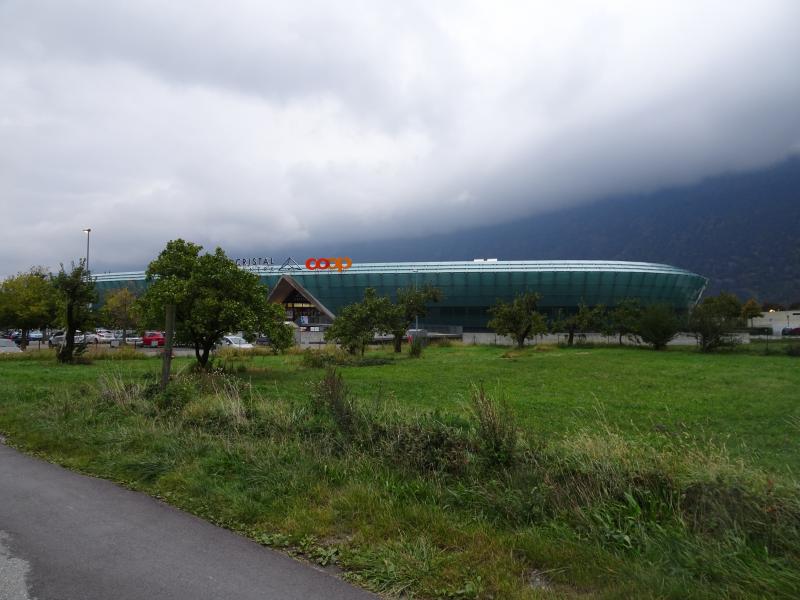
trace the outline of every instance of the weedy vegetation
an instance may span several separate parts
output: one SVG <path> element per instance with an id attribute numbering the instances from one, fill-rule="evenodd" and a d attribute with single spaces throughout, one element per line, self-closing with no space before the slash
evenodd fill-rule
<path id="1" fill-rule="evenodd" d="M 79 470 L 125 483 L 266 544 L 325 566 L 336 565 L 345 578 L 392 597 L 525 599 L 532 598 L 796 598 L 800 589 L 800 501 L 797 391 L 800 380 L 795 357 L 739 351 L 717 356 L 672 349 L 659 353 L 627 348 L 482 349 L 454 344 L 428 347 L 421 361 L 380 350 L 359 358 L 330 351 L 274 356 L 230 355 L 215 358 L 211 370 L 194 371 L 187 361 L 177 360 L 178 370 L 166 392 L 158 391 L 156 360 L 102 361 L 75 367 L 24 359 L 0 363 L 0 407 L 0 430 L 17 446 Z"/>

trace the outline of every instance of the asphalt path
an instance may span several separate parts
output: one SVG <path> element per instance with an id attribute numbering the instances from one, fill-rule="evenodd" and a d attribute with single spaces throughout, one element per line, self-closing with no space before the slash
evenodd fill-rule
<path id="1" fill-rule="evenodd" d="M 4 446 L 0 438 L 0 600 L 113 600 L 154 599 L 185 600 L 223 599 L 298 600 L 376 600 L 376 596 L 356 588 L 326 572 L 266 548 L 142 494 L 127 490 L 109 482 L 77 474 Z"/>

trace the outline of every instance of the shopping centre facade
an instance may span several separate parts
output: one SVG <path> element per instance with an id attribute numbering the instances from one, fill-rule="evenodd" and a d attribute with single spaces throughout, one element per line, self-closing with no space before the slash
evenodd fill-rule
<path id="1" fill-rule="evenodd" d="M 485 330 L 489 317 L 486 311 L 499 300 L 508 301 L 525 291 L 541 294 L 540 308 L 544 313 L 574 312 L 580 304 L 614 307 L 623 299 L 636 299 L 644 305 L 667 304 L 679 311 L 686 311 L 698 302 L 708 281 L 705 277 L 670 265 L 638 262 L 588 261 L 504 261 L 485 259 L 463 262 L 358 263 L 347 259 L 325 259 L 309 259 L 303 263 L 288 260 L 279 266 L 269 261 L 254 261 L 240 267 L 255 273 L 268 286 L 270 300 L 284 304 L 289 319 L 301 325 L 313 327 L 329 323 L 344 306 L 362 299 L 366 288 L 374 288 L 378 294 L 394 297 L 399 288 L 430 286 L 440 288 L 444 297 L 440 302 L 431 304 L 422 325 L 431 328 L 461 328 L 465 331 Z M 148 286 L 144 272 L 127 272 L 96 275 L 97 287 L 101 294 L 124 286 L 139 293 Z"/>

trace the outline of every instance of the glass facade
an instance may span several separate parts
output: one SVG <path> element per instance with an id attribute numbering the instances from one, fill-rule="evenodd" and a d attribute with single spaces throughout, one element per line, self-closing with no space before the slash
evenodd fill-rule
<path id="1" fill-rule="evenodd" d="M 488 320 L 487 309 L 499 300 L 508 301 L 525 290 L 541 294 L 540 309 L 545 312 L 574 311 L 580 303 L 613 307 L 624 298 L 635 298 L 646 304 L 665 303 L 680 311 L 685 311 L 698 301 L 707 283 L 707 278 L 669 265 L 629 262 L 592 261 L 482 261 L 478 262 L 390 263 L 353 264 L 350 269 L 340 272 L 335 270 L 311 271 L 304 268 L 280 270 L 276 267 L 243 267 L 259 275 L 264 283 L 272 290 L 283 275 L 290 275 L 335 315 L 345 305 L 361 300 L 365 289 L 372 286 L 379 294 L 394 297 L 398 288 L 431 285 L 440 288 L 444 295 L 443 301 L 430 306 L 424 323 L 428 325 L 461 326 L 468 329 L 484 329 Z M 142 291 L 146 285 L 143 272 L 98 275 L 97 282 L 100 291 L 126 286 L 135 291 Z"/>

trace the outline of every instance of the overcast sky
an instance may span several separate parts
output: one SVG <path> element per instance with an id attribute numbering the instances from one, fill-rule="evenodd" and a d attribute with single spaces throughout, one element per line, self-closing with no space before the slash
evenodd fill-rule
<path id="1" fill-rule="evenodd" d="M 287 244 L 323 254 L 346 254 L 348 242 L 497 222 L 615 194 L 685 183 L 724 171 L 763 167 L 800 150 L 800 3 L 796 0 L 513 2 L 350 1 L 322 2 L 97 0 L 0 0 L 0 276 L 39 264 L 54 268 L 84 256 L 86 227 L 92 227 L 92 270 L 144 268 L 170 238 L 181 237 L 241 254 L 279 257 Z"/>

